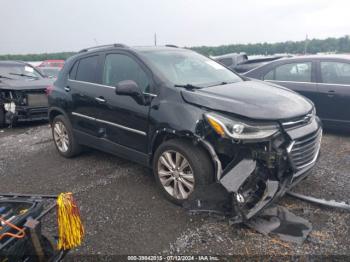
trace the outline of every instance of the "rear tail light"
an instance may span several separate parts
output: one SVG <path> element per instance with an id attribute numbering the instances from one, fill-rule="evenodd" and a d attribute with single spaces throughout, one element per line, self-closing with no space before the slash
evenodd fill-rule
<path id="1" fill-rule="evenodd" d="M 45 90 L 46 95 L 48 96 L 52 93 L 53 89 L 53 86 L 51 85 L 49 86 L 47 86 Z"/>

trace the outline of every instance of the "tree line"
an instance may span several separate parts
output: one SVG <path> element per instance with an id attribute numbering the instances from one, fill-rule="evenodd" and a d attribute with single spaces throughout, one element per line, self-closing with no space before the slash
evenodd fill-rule
<path id="1" fill-rule="evenodd" d="M 208 46 L 192 47 L 191 49 L 206 55 L 216 56 L 225 54 L 230 53 L 237 53 L 244 52 L 248 55 L 265 55 L 282 54 L 286 53 L 291 54 L 314 54 L 323 52 L 338 53 L 350 53 L 350 39 L 348 35 L 343 37 L 337 38 L 328 38 L 323 40 L 317 39 L 308 40 L 300 41 L 290 41 L 274 43 L 268 43 L 242 44 L 223 45 L 214 47 Z"/>
<path id="2" fill-rule="evenodd" d="M 188 48 L 208 56 L 215 56 L 230 53 L 237 53 L 244 52 L 248 55 L 269 55 L 286 53 L 291 54 L 314 54 L 322 52 L 341 53 L 350 53 L 350 40 L 349 35 L 337 38 L 315 39 L 300 41 L 290 41 L 274 43 L 267 43 L 241 44 L 237 44 L 214 46 L 208 46 L 188 47 Z M 34 61 L 41 61 L 51 59 L 61 59 L 65 60 L 69 57 L 75 54 L 75 52 L 61 52 L 57 53 L 30 54 L 20 55 L 0 55 L 0 60 L 11 60 Z"/>
<path id="3" fill-rule="evenodd" d="M 22 54 L 14 55 L 10 54 L 6 55 L 0 55 L 0 60 L 11 60 L 30 61 L 35 61 L 54 60 L 65 60 L 69 57 L 77 53 L 73 52 L 59 52 L 57 53 L 52 53 L 32 54 Z"/>

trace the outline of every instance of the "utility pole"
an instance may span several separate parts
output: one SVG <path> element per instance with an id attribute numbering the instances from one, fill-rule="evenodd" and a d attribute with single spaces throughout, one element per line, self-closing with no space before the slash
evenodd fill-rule
<path id="1" fill-rule="evenodd" d="M 154 45 L 157 46 L 157 36 L 155 32 L 154 35 Z"/>
<path id="2" fill-rule="evenodd" d="M 306 33 L 306 36 L 304 48 L 304 56 L 307 52 L 308 42 L 308 36 Z"/>

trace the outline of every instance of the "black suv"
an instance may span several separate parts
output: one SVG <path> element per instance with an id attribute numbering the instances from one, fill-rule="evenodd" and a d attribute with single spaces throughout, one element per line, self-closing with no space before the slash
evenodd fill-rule
<path id="1" fill-rule="evenodd" d="M 251 217 L 265 206 L 307 175 L 314 165 L 318 156 L 322 134 L 322 129 L 312 103 L 300 95 L 277 85 L 243 78 L 211 59 L 192 51 L 171 46 L 159 47 L 129 47 L 119 44 L 97 47 L 82 50 L 76 55 L 67 60 L 49 96 L 49 115 L 54 141 L 59 153 L 66 157 L 76 156 L 84 145 L 112 153 L 152 168 L 157 182 L 161 190 L 169 200 L 181 204 L 198 190 L 214 184 L 230 196 L 233 208 L 238 209 L 244 218 Z"/>

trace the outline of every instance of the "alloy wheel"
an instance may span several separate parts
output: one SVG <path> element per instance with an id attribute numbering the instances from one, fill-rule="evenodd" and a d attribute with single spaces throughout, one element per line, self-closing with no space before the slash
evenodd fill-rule
<path id="1" fill-rule="evenodd" d="M 163 152 L 159 159 L 158 158 L 157 170 L 160 181 L 164 189 L 173 197 L 180 200 L 187 199 L 194 189 L 195 181 L 194 174 L 191 166 L 187 159 L 181 154 L 173 150 L 169 150 L 164 152 Z"/>
<path id="2" fill-rule="evenodd" d="M 69 147 L 69 139 L 67 130 L 65 126 L 61 121 L 57 121 L 54 125 L 53 131 L 54 139 L 56 145 L 59 151 L 63 152 L 64 153 L 68 151 Z"/>

